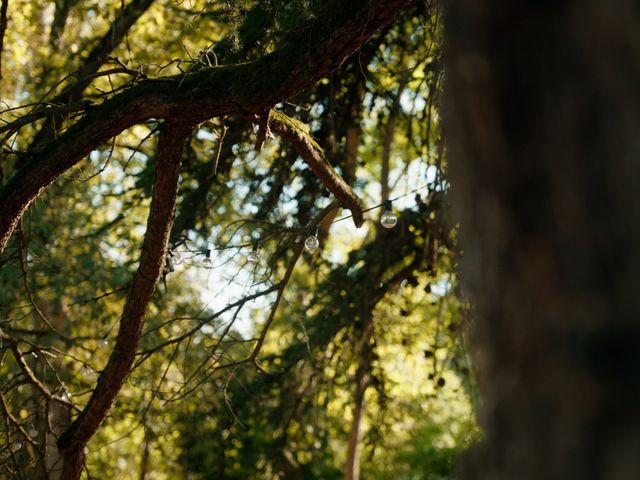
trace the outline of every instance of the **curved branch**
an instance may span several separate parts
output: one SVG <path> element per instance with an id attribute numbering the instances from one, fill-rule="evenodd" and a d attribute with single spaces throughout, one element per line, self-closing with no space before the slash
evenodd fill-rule
<path id="1" fill-rule="evenodd" d="M 0 254 L 4 248 L 20 217 L 37 196 L 58 177 L 103 143 L 135 124 L 151 118 L 162 118 L 194 124 L 219 115 L 259 113 L 305 89 L 339 66 L 373 36 L 379 29 L 392 21 L 400 10 L 411 4 L 413 0 L 355 0 L 351 2 L 334 0 L 324 4 L 322 20 L 282 41 L 284 47 L 253 62 L 204 69 L 162 79 L 142 81 L 87 112 L 85 116 L 59 137 L 45 146 L 41 152 L 34 154 L 0 191 Z"/>
<path id="2" fill-rule="evenodd" d="M 115 346 L 108 363 L 101 375 L 89 401 L 84 409 L 58 441 L 58 446 L 64 457 L 64 467 L 63 478 L 75 479 L 79 477 L 82 464 L 82 454 L 84 446 L 93 435 L 108 413 L 133 363 L 141 334 L 146 310 L 158 280 L 162 272 L 169 236 L 174 216 L 178 186 L 180 159 L 184 143 L 192 127 L 187 124 L 176 124 L 166 123 L 161 130 L 156 161 L 156 175 L 145 237 L 142 249 L 139 267 L 130 288 L 120 321 L 120 327 Z"/>
<path id="3" fill-rule="evenodd" d="M 327 189 L 333 193 L 343 206 L 350 210 L 356 227 L 360 227 L 363 222 L 363 215 L 364 203 L 354 192 L 341 176 L 337 174 L 326 158 L 322 149 L 312 138 L 306 125 L 285 115 L 281 112 L 271 111 L 269 115 L 268 127 L 287 141 L 293 146 L 301 157 Z"/>
<path id="4" fill-rule="evenodd" d="M 270 313 L 262 329 L 259 337 L 249 358 L 252 360 L 259 366 L 257 358 L 263 345 L 269 330 L 275 318 L 276 313 L 283 297 L 284 292 L 294 270 L 296 265 L 304 250 L 304 245 L 302 242 L 295 250 L 286 270 L 283 278 L 279 284 L 276 298 L 271 308 Z"/>

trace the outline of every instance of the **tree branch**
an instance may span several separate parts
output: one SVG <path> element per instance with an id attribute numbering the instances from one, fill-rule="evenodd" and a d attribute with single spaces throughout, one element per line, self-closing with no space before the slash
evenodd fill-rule
<path id="1" fill-rule="evenodd" d="M 115 346 L 108 363 L 100 376 L 96 387 L 85 408 L 59 440 L 57 445 L 64 456 L 64 469 L 63 478 L 79 478 L 83 447 L 95 432 L 110 410 L 133 362 L 141 334 L 146 310 L 158 280 L 162 272 L 170 232 L 174 216 L 178 185 L 179 165 L 184 143 L 191 130 L 191 125 L 166 123 L 161 130 L 158 151 L 156 158 L 156 175 L 153 194 L 139 266 L 128 295 L 120 322 L 120 327 Z"/>
<path id="2" fill-rule="evenodd" d="M 322 149 L 311 137 L 308 127 L 301 122 L 290 118 L 280 112 L 271 111 L 269 115 L 268 128 L 279 135 L 293 146 L 301 157 L 327 189 L 333 193 L 343 206 L 350 210 L 356 227 L 360 227 L 363 222 L 363 215 L 364 203 L 354 192 L 341 176 L 337 174 L 326 158 Z"/>
<path id="3" fill-rule="evenodd" d="M 66 104 L 75 102 L 81 98 L 84 91 L 95 77 L 98 71 L 110 54 L 120 43 L 129 30 L 141 16 L 152 4 L 154 0 L 134 0 L 120 11 L 111 24 L 109 30 L 103 35 L 74 75 L 78 80 L 66 88 L 59 94 L 48 102 L 54 104 Z M 35 137 L 30 147 L 33 151 L 38 149 L 48 141 L 52 139 L 62 120 L 61 112 L 54 111 L 48 117 L 46 121 Z"/>
<path id="4" fill-rule="evenodd" d="M 367 41 L 382 27 L 391 22 L 401 9 L 411 4 L 413 0 L 361 0 L 349 2 L 335 0 L 323 5 L 325 18 L 292 35 L 283 42 L 284 47 L 253 62 L 204 69 L 172 77 L 143 81 L 112 97 L 93 109 L 63 134 L 45 146 L 42 151 L 31 155 L 24 165 L 0 191 L 0 254 L 4 248 L 20 217 L 37 196 L 58 177 L 103 143 L 133 125 L 151 118 L 161 118 L 194 124 L 219 115 L 259 113 L 305 89 L 336 68 Z"/>

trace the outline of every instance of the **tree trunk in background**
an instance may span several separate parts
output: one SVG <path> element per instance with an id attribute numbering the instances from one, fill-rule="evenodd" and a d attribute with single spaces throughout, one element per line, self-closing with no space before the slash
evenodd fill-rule
<path id="1" fill-rule="evenodd" d="M 365 399 L 366 391 L 371 382 L 371 373 L 373 357 L 372 338 L 374 330 L 373 323 L 373 314 L 370 310 L 362 318 L 354 330 L 354 334 L 358 334 L 354 348 L 354 352 L 357 358 L 357 367 L 355 377 L 355 389 L 352 424 L 350 430 L 344 474 L 344 480 L 360 480 L 360 461 L 362 445 L 363 427 L 362 422 L 365 411 Z"/>
<path id="2" fill-rule="evenodd" d="M 150 448 L 151 438 L 150 429 L 147 423 L 146 416 L 143 421 L 144 433 L 143 443 L 142 448 L 142 453 L 140 463 L 139 480 L 146 480 L 149 472 L 150 460 Z"/>
<path id="3" fill-rule="evenodd" d="M 463 462 L 463 479 L 547 480 L 640 479 L 640 322 L 640 9 L 631 1 L 559 1 L 453 0 L 448 4 L 446 31 L 447 80 L 445 113 L 454 197 L 462 225 L 466 284 L 476 309 L 475 334 L 476 359 L 483 383 L 485 441 Z"/>
<path id="4" fill-rule="evenodd" d="M 364 403 L 366 390 L 369 384 L 369 377 L 367 371 L 369 367 L 363 365 L 360 361 L 356 375 L 356 392 L 354 400 L 353 416 L 348 445 L 344 476 L 344 480 L 359 480 L 360 476 L 360 461 L 362 429 L 362 418 L 364 411 Z"/>
<path id="5" fill-rule="evenodd" d="M 391 167 L 391 155 L 398 116 L 400 112 L 400 102 L 402 94 L 408 83 L 409 79 L 409 71 L 407 70 L 402 76 L 396 93 L 391 104 L 385 126 L 383 141 L 383 148 L 381 164 L 381 202 L 383 203 L 390 199 L 390 188 L 391 188 L 389 176 Z M 383 210 L 379 212 L 382 214 Z"/>

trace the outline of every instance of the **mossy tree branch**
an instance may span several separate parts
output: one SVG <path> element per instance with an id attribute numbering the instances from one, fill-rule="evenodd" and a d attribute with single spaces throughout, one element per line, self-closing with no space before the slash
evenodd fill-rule
<path id="1" fill-rule="evenodd" d="M 25 211 L 44 189 L 93 150 L 131 126 L 151 118 L 164 119 L 194 124 L 217 116 L 239 114 L 258 114 L 305 89 L 338 67 L 383 27 L 392 21 L 401 10 L 411 4 L 413 0 L 360 0 L 349 2 L 334 0 L 324 5 L 316 20 L 307 27 L 293 33 L 282 42 L 283 47 L 253 62 L 203 69 L 171 77 L 141 81 L 95 107 L 88 108 L 85 115 L 60 136 L 46 145 L 40 152 L 27 155 L 24 164 L 0 191 L 0 253 L 2 252 L 17 223 Z"/>
<path id="2" fill-rule="evenodd" d="M 327 189 L 336 196 L 342 205 L 351 211 L 354 223 L 358 227 L 362 226 L 364 204 L 345 181 L 333 168 L 326 158 L 322 149 L 312 138 L 306 125 L 279 112 L 271 111 L 269 115 L 268 128 L 274 133 L 279 135 L 293 146 L 301 157 Z"/>

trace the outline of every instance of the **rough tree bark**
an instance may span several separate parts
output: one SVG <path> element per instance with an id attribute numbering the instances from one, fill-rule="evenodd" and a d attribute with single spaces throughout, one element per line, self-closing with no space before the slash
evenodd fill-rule
<path id="1" fill-rule="evenodd" d="M 476 308 L 475 339 L 484 400 L 483 423 L 487 434 L 481 446 L 465 462 L 462 479 L 524 480 L 640 479 L 640 423 L 639 296 L 640 274 L 640 164 L 638 160 L 640 121 L 640 18 L 637 2 L 567 1 L 452 0 L 449 5 L 446 33 L 446 115 L 453 190 L 461 218 L 466 282 Z"/>
<path id="2" fill-rule="evenodd" d="M 143 326 L 146 309 L 162 271 L 175 210 L 181 156 L 184 143 L 192 128 L 189 124 L 173 124 L 169 123 L 164 125 L 160 133 L 158 151 L 156 157 L 156 174 L 152 199 L 139 266 L 126 300 L 114 349 L 111 354 L 107 365 L 101 374 L 89 401 L 81 413 L 59 439 L 58 446 L 64 462 L 62 479 L 67 480 L 79 479 L 83 463 L 83 449 L 109 412 L 134 360 Z"/>

